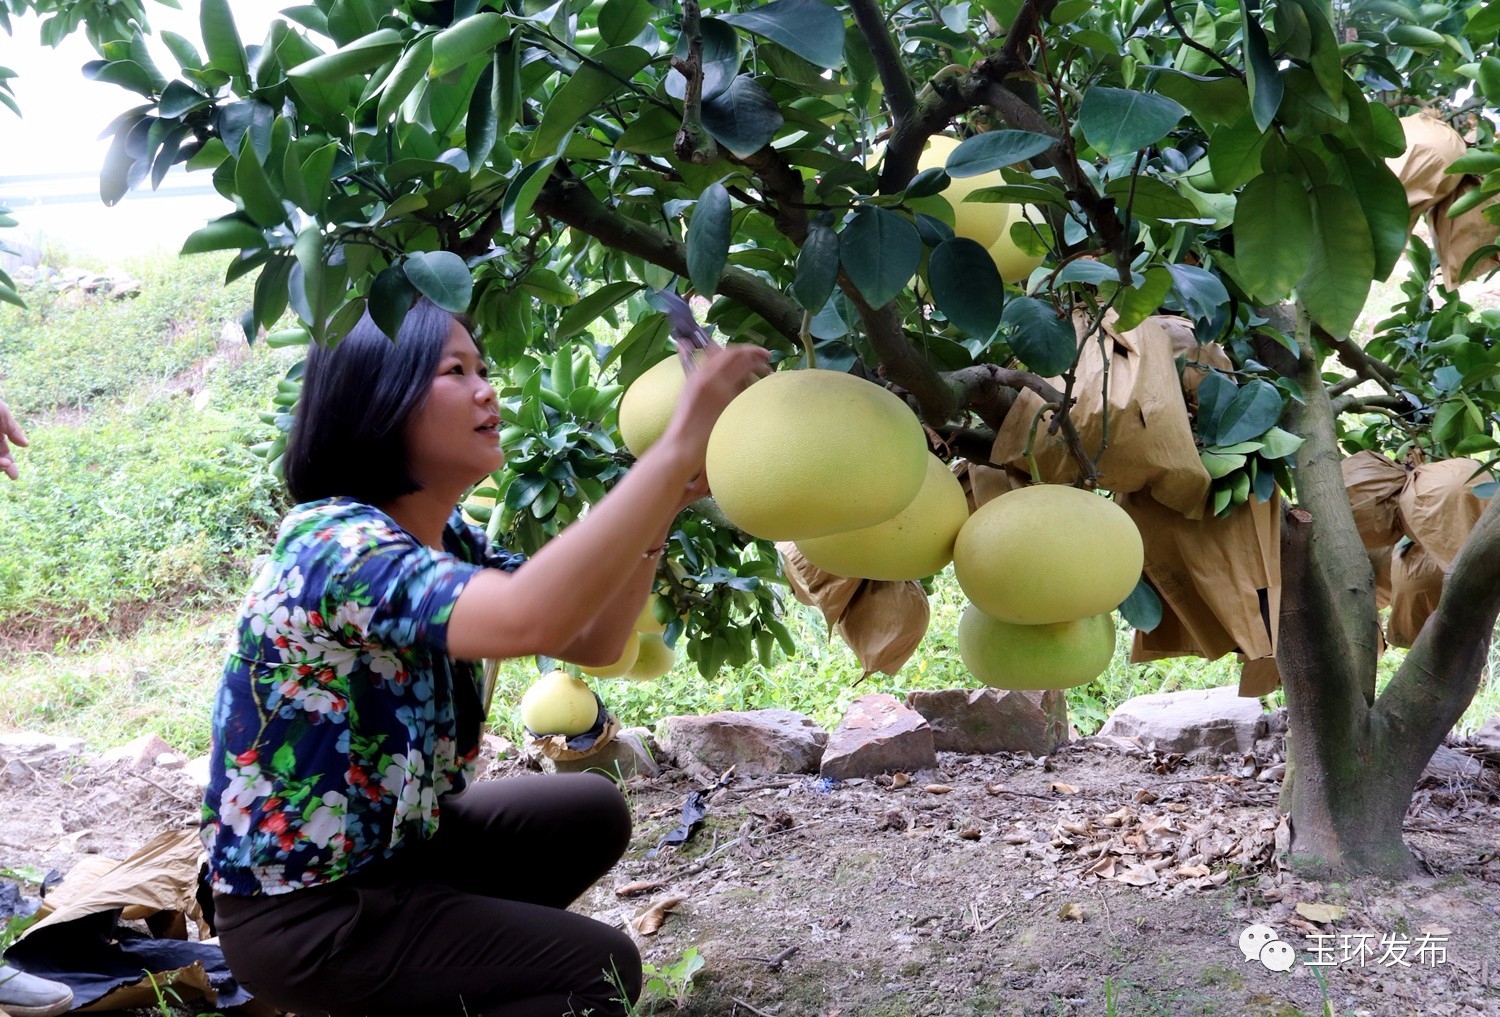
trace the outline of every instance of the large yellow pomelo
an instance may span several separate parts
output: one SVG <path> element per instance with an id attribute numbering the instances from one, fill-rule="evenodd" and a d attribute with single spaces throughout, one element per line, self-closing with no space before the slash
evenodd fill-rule
<path id="1" fill-rule="evenodd" d="M 1060 485 L 1038 485 L 1008 492 L 982 506 L 968 518 L 954 545 L 955 576 L 968 598 L 987 614 L 1010 623 L 1031 625 L 1070 621 L 1112 611 L 1131 593 L 1140 578 L 1144 555 L 1139 529 L 1123 509 L 1098 494 Z"/>
<path id="2" fill-rule="evenodd" d="M 1028 254 L 1019 247 L 1012 238 L 1011 229 L 1015 223 L 1026 224 L 1028 214 L 1032 223 L 1041 221 L 1040 211 L 1033 206 L 1010 205 L 1001 206 L 1008 210 L 1007 221 L 998 240 L 987 249 L 1003 280 L 1008 283 L 1024 284 L 1034 270 L 1042 264 L 1045 256 Z M 1028 224 L 1026 230 L 1033 230 Z"/>
<path id="3" fill-rule="evenodd" d="M 639 633 L 632 631 L 627 639 L 620 657 L 613 663 L 596 667 L 578 665 L 580 670 L 595 677 L 608 678 L 617 677 L 625 673 L 635 662 L 639 648 Z"/>
<path id="4" fill-rule="evenodd" d="M 665 643 L 661 635 L 649 633 L 641 633 L 639 641 L 639 651 L 636 661 L 624 674 L 625 678 L 637 681 L 647 681 L 656 679 L 667 673 L 674 666 L 676 659 L 675 651 Z"/>
<path id="5" fill-rule="evenodd" d="M 670 421 L 685 381 L 685 377 L 680 356 L 673 355 L 648 368 L 623 393 L 618 410 L 618 422 L 622 440 L 633 455 L 639 457 L 661 437 Z"/>
<path id="6" fill-rule="evenodd" d="M 1107 668 L 1114 654 L 1116 634 L 1112 614 L 1106 613 L 1071 621 L 1038 625 L 1017 625 L 994 619 L 970 603 L 960 620 L 957 645 L 964 663 L 979 680 L 995 688 L 1029 690 L 1066 688 L 1090 682 Z"/>
<path id="7" fill-rule="evenodd" d="M 798 540 L 863 528 L 891 518 L 911 503 L 922 485 L 928 453 L 925 435 L 916 417 L 899 398 L 875 383 L 831 370 L 786 370 L 761 379 L 736 397 L 723 412 L 710 435 L 706 459 L 707 481 L 720 508 L 738 528 L 765 540 Z"/>
<path id="8" fill-rule="evenodd" d="M 814 566 L 840 576 L 892 581 L 920 579 L 938 572 L 952 560 L 953 547 L 958 533 L 968 518 L 968 503 L 961 484 L 940 458 L 929 453 L 923 484 L 913 502 L 890 519 L 862 529 L 798 541 L 796 546 Z"/>
<path id="9" fill-rule="evenodd" d="M 997 172 L 968 177 L 952 177 L 950 185 L 940 193 L 953 207 L 955 219 L 955 234 L 975 240 L 987 249 L 996 243 L 1006 227 L 1009 215 L 1007 205 L 996 203 L 967 202 L 965 198 L 974 191 L 1004 184 L 1003 178 Z M 918 163 L 919 172 L 927 169 L 944 167 L 948 158 L 959 145 L 959 141 L 946 135 L 935 135 L 929 138 Z"/>
<path id="10" fill-rule="evenodd" d="M 588 731 L 593 727 L 598 715 L 598 701 L 587 683 L 561 669 L 552 671 L 538 679 L 523 695 L 520 705 L 520 713 L 523 724 L 535 734 L 543 736 L 556 734 L 575 735 Z"/>

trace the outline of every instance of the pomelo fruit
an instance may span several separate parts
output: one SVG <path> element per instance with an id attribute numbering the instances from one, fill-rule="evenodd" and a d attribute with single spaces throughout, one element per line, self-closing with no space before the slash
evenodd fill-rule
<path id="1" fill-rule="evenodd" d="M 1002 206 L 1008 210 L 1007 221 L 998 240 L 987 249 L 1004 282 L 1024 285 L 1033 271 L 1043 263 L 1045 256 L 1030 254 L 1022 250 L 1012 238 L 1011 229 L 1014 224 L 1021 223 L 1027 231 L 1035 231 L 1026 221 L 1029 214 L 1031 224 L 1042 220 L 1040 211 L 1034 207 L 1011 204 Z"/>
<path id="2" fill-rule="evenodd" d="M 997 171 L 970 177 L 951 177 L 951 183 L 941 194 L 952 206 L 955 218 L 954 227 L 956 235 L 971 238 L 988 249 L 999 239 L 1009 220 L 1008 205 L 996 203 L 967 202 L 965 198 L 974 191 L 1003 184 L 1003 179 Z M 935 135 L 929 138 L 918 163 L 918 172 L 933 168 L 942 168 L 959 144 L 958 140 L 945 135 Z"/>
<path id="3" fill-rule="evenodd" d="M 955 539 L 968 517 L 968 503 L 961 484 L 942 460 L 929 452 L 922 486 L 914 500 L 892 518 L 862 529 L 798 541 L 796 546 L 814 566 L 840 576 L 893 581 L 920 579 L 938 572 L 951 561 Z"/>
<path id="4" fill-rule="evenodd" d="M 621 438 L 630 452 L 638 458 L 661 437 L 670 422 L 685 381 L 685 376 L 680 356 L 673 355 L 653 365 L 633 381 L 621 397 L 618 409 L 618 422 Z"/>
<path id="5" fill-rule="evenodd" d="M 1110 612 L 1072 621 L 1038 625 L 1015 625 L 995 619 L 971 603 L 962 615 L 958 630 L 958 649 L 965 664 L 978 680 L 995 688 L 1019 690 L 1061 689 L 1088 683 L 1107 669 L 1114 653 L 1116 632 Z"/>
<path id="6" fill-rule="evenodd" d="M 639 650 L 637 658 L 633 665 L 624 673 L 624 677 L 636 681 L 647 681 L 656 679 L 669 672 L 676 662 L 676 654 L 674 649 L 666 645 L 661 635 L 649 633 L 641 633 L 639 640 Z"/>
<path id="7" fill-rule="evenodd" d="M 558 734 L 571 736 L 589 731 L 594 725 L 598 715 L 598 701 L 587 683 L 563 670 L 558 669 L 550 672 L 538 679 L 523 695 L 520 705 L 520 716 L 527 729 L 539 736 Z"/>
<path id="8" fill-rule="evenodd" d="M 1108 499 L 1080 489 L 1043 484 L 1008 492 L 981 506 L 964 525 L 954 545 L 955 576 L 966 595 L 979 609 L 1001 621 L 1029 625 L 1070 621 L 1112 611 L 1131 593 L 1140 578 L 1144 557 L 1140 532 L 1127 513 Z"/>
<path id="9" fill-rule="evenodd" d="M 833 370 L 785 370 L 757 381 L 733 400 L 716 422 L 707 445 L 706 478 L 720 509 L 740 529 L 765 540 L 797 540 L 864 528 L 894 517 L 916 497 L 926 473 L 927 443 L 922 427 L 903 401 L 877 384 Z"/>
<path id="10" fill-rule="evenodd" d="M 639 648 L 639 633 L 632 630 L 627 639 L 620 657 L 613 663 L 596 667 L 578 665 L 580 671 L 595 677 L 606 678 L 617 677 L 625 673 L 635 662 Z"/>

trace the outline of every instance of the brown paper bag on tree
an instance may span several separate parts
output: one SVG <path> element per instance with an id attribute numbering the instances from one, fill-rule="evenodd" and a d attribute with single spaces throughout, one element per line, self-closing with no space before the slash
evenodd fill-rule
<path id="1" fill-rule="evenodd" d="M 970 515 L 984 504 L 1009 491 L 1025 485 L 1024 481 L 1013 476 L 1009 471 L 995 467 L 961 461 L 955 473 L 966 495 Z"/>
<path id="2" fill-rule="evenodd" d="M 1491 479 L 1487 473 L 1475 474 L 1481 465 L 1473 459 L 1459 458 L 1422 463 L 1412 469 L 1396 501 L 1396 513 L 1400 530 L 1412 542 L 1398 547 L 1392 555 L 1390 589 L 1390 612 L 1386 637 L 1393 646 L 1409 647 L 1440 600 L 1444 577 L 1483 511 L 1484 504 L 1473 492 L 1473 488 Z"/>
<path id="3" fill-rule="evenodd" d="M 1390 608 L 1386 629 L 1386 640 L 1391 645 L 1409 649 L 1426 620 L 1436 610 L 1441 594 L 1444 575 L 1436 560 L 1417 543 L 1407 543 L 1393 550 L 1391 561 L 1391 585 Z"/>
<path id="4" fill-rule="evenodd" d="M 1106 359 L 1108 364 L 1108 447 L 1099 459 L 1100 485 L 1114 492 L 1137 492 L 1149 487 L 1157 501 L 1194 520 L 1205 512 L 1211 479 L 1199 460 L 1175 359 L 1174 337 L 1180 342 L 1182 319 L 1160 316 L 1146 319 L 1136 328 L 1122 334 L 1105 325 L 1100 336 L 1089 339 L 1080 356 L 1073 392 L 1077 401 L 1071 415 L 1086 451 L 1093 452 L 1104 442 L 1104 378 Z M 1007 414 L 992 449 L 991 461 L 1030 474 L 1030 463 L 1025 451 L 1030 442 L 1041 482 L 1072 484 L 1079 470 L 1060 433 L 1046 433 L 1052 414 L 1038 395 L 1023 390 Z M 1080 339 L 1087 331 L 1091 316 L 1079 311 L 1073 320 Z M 1061 378 L 1051 380 L 1061 391 Z"/>
<path id="5" fill-rule="evenodd" d="M 867 677 L 876 671 L 895 675 L 916 649 L 927 630 L 931 609 L 919 582 L 890 582 L 840 577 L 813 566 L 790 541 L 776 544 L 782 559 L 783 571 L 797 600 L 818 609 L 828 623 L 852 649 Z"/>
<path id="6" fill-rule="evenodd" d="M 1477 177 L 1461 176 L 1462 183 L 1452 196 L 1434 207 L 1428 215 L 1435 247 L 1441 264 L 1444 284 L 1455 289 L 1459 284 L 1486 276 L 1500 266 L 1500 254 L 1491 252 L 1476 259 L 1465 273 L 1464 268 L 1471 257 L 1483 247 L 1496 244 L 1500 237 L 1500 226 L 1486 219 L 1484 211 L 1500 201 L 1500 195 L 1449 219 L 1448 212 L 1454 203 L 1479 186 Z"/>
<path id="7" fill-rule="evenodd" d="M 1392 547 L 1400 538 L 1402 533 L 1397 516 L 1397 499 L 1407 481 L 1407 470 L 1387 457 L 1372 451 L 1364 450 L 1344 459 L 1341 464 L 1344 481 L 1358 531 L 1367 550 Z"/>
<path id="8" fill-rule="evenodd" d="M 1462 176 L 1445 172 L 1451 164 L 1466 153 L 1468 147 L 1457 131 L 1433 113 L 1426 111 L 1400 118 L 1407 145 L 1404 154 L 1386 160 L 1387 165 L 1400 181 L 1406 192 L 1410 212 L 1409 229 L 1420 216 L 1451 197 L 1462 183 Z"/>
<path id="9" fill-rule="evenodd" d="M 1274 657 L 1279 622 L 1281 513 L 1279 493 L 1263 504 L 1253 498 L 1221 517 L 1186 518 L 1144 493 L 1117 495 L 1117 501 L 1139 526 L 1145 547 L 1145 575 L 1163 602 L 1163 621 L 1152 633 L 1136 631 L 1131 654 L 1132 663 L 1188 654 L 1213 660 L 1234 651 L 1251 663 Z M 1266 665 L 1258 665 L 1242 685 L 1241 695 L 1262 695 L 1268 678 Z"/>

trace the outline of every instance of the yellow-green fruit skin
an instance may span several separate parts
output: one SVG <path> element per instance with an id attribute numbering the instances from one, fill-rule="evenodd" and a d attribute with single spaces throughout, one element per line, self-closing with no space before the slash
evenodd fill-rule
<path id="1" fill-rule="evenodd" d="M 1074 620 L 1112 611 L 1133 591 L 1140 577 L 1145 555 L 1139 530 L 1125 511 L 1103 496 L 1060 485 L 1038 485 L 1006 493 L 975 510 L 959 533 L 954 550 L 954 573 L 965 594 L 979 609 L 997 619 L 1015 624 L 1047 624 Z"/>
<path id="2" fill-rule="evenodd" d="M 939 571 L 951 561 L 955 539 L 968 517 L 968 501 L 958 480 L 940 459 L 929 452 L 924 482 L 913 502 L 890 519 L 862 529 L 797 541 L 798 550 L 816 567 L 840 576 L 895 581 L 921 579 Z"/>
<path id="3" fill-rule="evenodd" d="M 627 638 L 624 648 L 620 657 L 613 663 L 597 667 L 579 665 L 579 670 L 594 677 L 607 678 L 620 677 L 634 665 L 639 649 L 639 633 L 632 631 Z"/>
<path id="4" fill-rule="evenodd" d="M 875 383 L 829 370 L 789 370 L 761 379 L 736 397 L 722 413 L 709 438 L 706 459 L 707 481 L 720 508 L 737 527 L 761 539 L 793 541 L 868 527 L 892 517 L 912 503 L 923 483 L 928 453 L 925 435 L 915 416 L 899 398 Z"/>
<path id="5" fill-rule="evenodd" d="M 990 687 L 1013 690 L 1061 689 L 1085 684 L 1104 672 L 1113 657 L 1116 635 L 1112 614 L 1106 613 L 1072 621 L 1039 625 L 1016 625 L 994 619 L 970 603 L 961 617 L 958 632 L 958 645 L 961 658 L 974 676 Z"/>
<path id="6" fill-rule="evenodd" d="M 618 423 L 622 440 L 633 455 L 639 457 L 662 436 L 670 421 L 685 381 L 680 357 L 673 355 L 645 370 L 627 389 L 621 398 L 618 410 Z"/>
<path id="7" fill-rule="evenodd" d="M 999 239 L 1008 222 L 1007 205 L 996 203 L 966 202 L 965 198 L 974 191 L 1004 184 L 1004 178 L 997 172 L 968 177 L 953 177 L 942 195 L 952 206 L 955 218 L 954 230 L 957 235 L 972 239 L 988 249 Z M 945 135 L 935 135 L 929 138 L 918 164 L 919 172 L 931 168 L 942 168 L 958 145 L 958 141 Z"/>
<path id="8" fill-rule="evenodd" d="M 639 642 L 639 652 L 635 663 L 625 672 L 624 677 L 636 681 L 649 681 L 661 677 L 671 670 L 676 661 L 675 651 L 665 643 L 659 634 L 642 633 Z"/>
<path id="9" fill-rule="evenodd" d="M 570 736 L 583 733 L 592 728 L 598 716 L 598 702 L 593 692 L 585 682 L 562 670 L 554 670 L 537 680 L 523 695 L 520 705 L 520 714 L 523 724 L 535 734 L 542 736 L 557 734 Z"/>
<path id="10" fill-rule="evenodd" d="M 1005 225 L 999 239 L 987 249 L 1001 276 L 1006 283 L 1025 284 L 1033 271 L 1043 263 L 1045 256 L 1028 254 L 1019 248 L 1011 237 L 1010 230 L 1014 223 L 1025 222 L 1028 214 L 1032 222 L 1040 221 L 1040 212 L 1034 206 L 1004 205 L 1009 210 Z"/>
<path id="11" fill-rule="evenodd" d="M 660 597 L 656 594 L 649 594 L 634 627 L 637 632 L 643 634 L 660 634 L 665 632 L 667 625 L 658 619 L 655 612 L 655 606 Z"/>

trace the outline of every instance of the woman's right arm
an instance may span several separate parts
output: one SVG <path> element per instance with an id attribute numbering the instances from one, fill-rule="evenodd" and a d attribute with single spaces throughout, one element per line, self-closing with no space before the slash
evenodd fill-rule
<path id="1" fill-rule="evenodd" d="M 641 604 L 619 608 L 619 596 L 639 570 L 643 556 L 660 544 L 661 536 L 682 506 L 707 492 L 703 472 L 708 435 L 724 406 L 757 377 L 767 373 L 767 352 L 759 347 L 736 344 L 702 358 L 686 382 L 670 427 L 605 498 L 544 546 L 514 574 L 487 569 L 470 581 L 456 602 L 448 626 L 448 653 L 459 659 L 567 654 L 573 662 L 592 666 L 610 663 L 619 656 Z M 596 624 L 604 611 L 623 620 L 618 624 Z M 590 631 L 587 645 L 580 645 L 579 633 Z"/>

